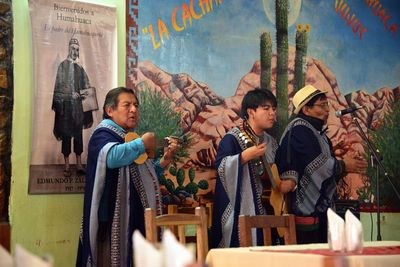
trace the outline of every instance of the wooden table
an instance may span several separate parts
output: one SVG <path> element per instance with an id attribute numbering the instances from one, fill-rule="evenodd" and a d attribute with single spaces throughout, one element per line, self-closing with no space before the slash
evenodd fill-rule
<path id="1" fill-rule="evenodd" d="M 207 255 L 206 262 L 208 267 L 235 267 L 252 266 L 285 267 L 301 266 L 312 267 L 329 267 L 333 266 L 360 267 L 373 267 L 377 266 L 390 267 L 400 267 L 400 241 L 376 241 L 372 242 L 364 242 L 364 254 L 346 253 L 334 253 L 329 251 L 327 244 L 290 245 L 284 246 L 253 247 L 239 248 L 211 249 Z M 377 250 L 377 254 L 369 253 L 367 251 Z M 387 250 L 391 252 L 391 255 L 382 254 Z"/>

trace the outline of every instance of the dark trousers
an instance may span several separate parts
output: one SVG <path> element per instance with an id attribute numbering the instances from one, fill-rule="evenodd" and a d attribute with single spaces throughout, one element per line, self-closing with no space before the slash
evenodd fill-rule
<path id="1" fill-rule="evenodd" d="M 73 142 L 74 152 L 76 155 L 81 155 L 83 151 L 83 146 L 82 129 L 80 129 L 75 131 L 73 137 L 65 137 L 62 138 L 62 155 L 63 153 L 64 157 L 68 157 L 70 155 L 71 151 L 71 139 L 73 138 Z"/>
<path id="2" fill-rule="evenodd" d="M 106 235 L 102 238 L 98 238 L 97 244 L 98 248 L 97 255 L 97 266 L 100 267 L 107 267 L 111 266 L 111 262 L 110 241 L 111 238 L 110 231 L 109 227 L 104 234 Z"/>
<path id="3" fill-rule="evenodd" d="M 296 233 L 297 243 L 300 244 L 322 243 L 327 243 L 327 218 L 326 213 L 322 213 L 317 216 L 319 221 L 318 225 L 315 225 L 315 227 L 309 227 L 314 229 L 304 229 L 308 227 L 306 227 L 305 227 L 301 225 L 296 225 Z"/>

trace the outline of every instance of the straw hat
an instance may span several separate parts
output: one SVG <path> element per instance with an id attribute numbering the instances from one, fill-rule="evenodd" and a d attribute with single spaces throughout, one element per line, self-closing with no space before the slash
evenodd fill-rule
<path id="1" fill-rule="evenodd" d="M 318 89 L 311 85 L 306 85 L 306 86 L 299 90 L 294 96 L 292 102 L 295 108 L 293 112 L 294 114 L 298 114 L 304 105 L 306 105 L 314 96 L 327 93 L 328 92 L 324 91 Z"/>

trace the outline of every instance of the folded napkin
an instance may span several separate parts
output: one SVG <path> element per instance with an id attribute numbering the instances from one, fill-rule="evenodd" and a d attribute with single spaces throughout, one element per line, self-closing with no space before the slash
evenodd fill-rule
<path id="1" fill-rule="evenodd" d="M 164 267 L 183 267 L 188 266 L 195 261 L 193 254 L 184 246 L 178 242 L 174 235 L 169 229 L 164 231 L 163 236 L 162 245 L 163 249 Z"/>
<path id="2" fill-rule="evenodd" d="M 345 222 L 346 250 L 349 252 L 361 252 L 363 248 L 363 231 L 361 222 L 360 222 L 356 216 L 354 216 L 350 210 L 347 210 L 345 214 Z"/>
<path id="3" fill-rule="evenodd" d="M 33 254 L 18 244 L 16 244 L 15 251 L 15 267 L 27 267 L 25 266 L 34 267 L 49 267 L 53 266 L 51 258 L 49 261 L 44 260 L 41 258 Z"/>
<path id="4" fill-rule="evenodd" d="M 133 235 L 133 241 L 134 261 L 136 267 L 185 267 L 191 265 L 195 260 L 193 254 L 184 246 L 177 241 L 175 237 L 170 230 L 166 229 L 163 234 L 161 246 L 159 250 L 158 250 L 141 235 L 139 231 L 135 231 Z"/>
<path id="5" fill-rule="evenodd" d="M 154 245 L 147 241 L 141 234 L 138 230 L 135 230 L 133 236 L 133 240 L 134 262 L 134 266 L 139 267 L 143 266 L 144 267 L 162 267 L 162 253 L 155 248 Z"/>
<path id="6" fill-rule="evenodd" d="M 331 209 L 329 208 L 327 212 L 328 224 L 328 240 L 329 248 L 334 251 L 339 251 L 344 252 L 346 244 L 345 243 L 345 223 L 343 219 L 339 216 Z"/>

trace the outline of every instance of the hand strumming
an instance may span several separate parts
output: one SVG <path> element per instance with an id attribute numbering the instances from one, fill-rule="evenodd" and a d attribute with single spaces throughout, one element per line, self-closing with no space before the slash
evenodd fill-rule
<path id="1" fill-rule="evenodd" d="M 155 135 L 153 132 L 145 132 L 141 137 L 142 140 L 144 144 L 146 153 L 147 152 L 150 151 L 154 151 L 156 146 L 156 142 Z"/>
<path id="2" fill-rule="evenodd" d="M 345 164 L 347 174 L 348 173 L 357 173 L 364 174 L 368 166 L 368 165 L 367 161 L 355 153 L 350 153 L 352 152 L 348 153 L 343 157 L 343 161 Z"/>

